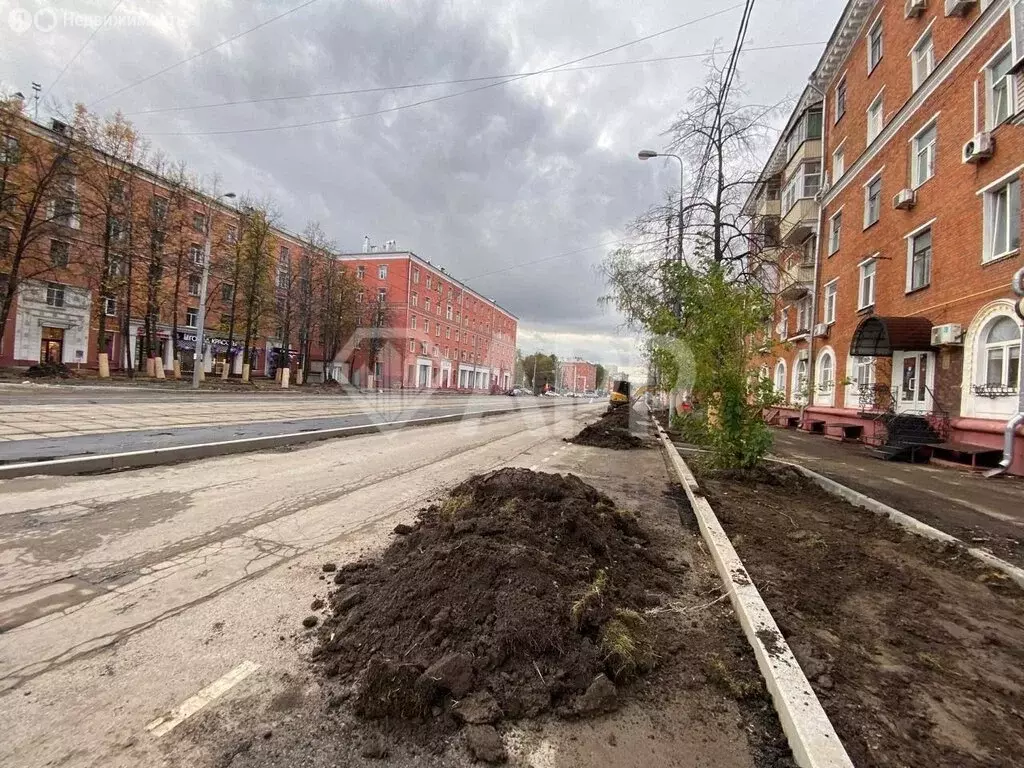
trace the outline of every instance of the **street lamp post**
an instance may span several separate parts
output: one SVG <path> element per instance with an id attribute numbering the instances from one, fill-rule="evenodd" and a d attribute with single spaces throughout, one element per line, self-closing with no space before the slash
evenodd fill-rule
<path id="1" fill-rule="evenodd" d="M 194 363 L 192 381 L 192 389 L 199 389 L 203 374 L 204 329 L 211 253 L 211 235 L 212 203 L 208 202 L 206 208 L 203 257 L 203 267 L 201 276 L 199 301 L 194 356 Z M 235 193 L 229 192 L 219 196 L 217 199 L 226 198 L 231 199 L 236 197 Z"/>
<path id="2" fill-rule="evenodd" d="M 671 153 L 660 153 L 649 150 L 643 150 L 638 153 L 639 159 L 646 160 L 658 157 L 670 157 L 674 158 L 680 163 L 679 201 L 677 248 L 677 261 L 681 264 L 683 260 L 683 225 L 684 203 L 684 181 L 685 165 L 681 156 Z"/>

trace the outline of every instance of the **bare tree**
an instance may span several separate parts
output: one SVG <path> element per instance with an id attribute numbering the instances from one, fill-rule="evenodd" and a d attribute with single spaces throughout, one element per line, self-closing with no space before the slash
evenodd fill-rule
<path id="1" fill-rule="evenodd" d="M 390 324 L 392 313 L 385 293 L 379 293 L 376 297 L 365 305 L 362 321 L 364 328 L 368 329 L 367 342 L 367 348 L 368 376 L 373 377 L 373 386 L 380 386 L 376 378 L 376 366 L 381 354 L 388 342 L 388 336 L 384 331 Z"/>
<path id="2" fill-rule="evenodd" d="M 273 244 L 272 223 L 274 215 L 268 203 L 248 205 L 245 218 L 245 227 L 242 233 L 240 253 L 241 261 L 240 274 L 242 286 L 244 290 L 243 309 L 245 328 L 243 355 L 243 381 L 248 381 L 251 367 L 251 342 L 259 333 L 261 323 L 273 305 Z"/>
<path id="3" fill-rule="evenodd" d="M 6 326 L 14 299 L 24 281 L 52 275 L 55 269 L 68 264 L 56 262 L 48 249 L 41 247 L 41 239 L 80 227 L 80 203 L 76 190 L 75 167 L 80 148 L 71 140 L 71 130 L 51 131 L 34 124 L 24 115 L 21 98 L 0 98 L 0 330 Z"/>
<path id="4" fill-rule="evenodd" d="M 311 277 L 308 292 L 308 303 L 309 311 L 305 316 L 309 326 L 307 344 L 312 336 L 317 339 L 321 353 L 321 365 L 325 382 L 333 379 L 333 372 L 329 364 L 336 359 L 346 341 L 350 338 L 358 323 L 355 279 L 344 264 L 333 257 L 334 245 L 323 232 L 318 222 L 310 222 L 305 229 L 303 237 L 305 245 L 304 255 L 308 260 Z"/>

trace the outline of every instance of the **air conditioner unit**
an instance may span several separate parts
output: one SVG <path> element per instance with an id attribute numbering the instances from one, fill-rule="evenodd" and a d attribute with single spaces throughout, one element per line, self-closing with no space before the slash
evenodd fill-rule
<path id="1" fill-rule="evenodd" d="M 963 331 L 961 324 L 953 324 L 953 323 L 934 326 L 931 331 L 931 345 L 935 346 L 962 345 Z"/>
<path id="2" fill-rule="evenodd" d="M 966 14 L 970 7 L 975 4 L 978 0 L 945 0 L 945 16 L 961 16 Z"/>
<path id="3" fill-rule="evenodd" d="M 813 330 L 813 336 L 817 338 L 824 338 L 829 336 L 829 330 L 830 326 L 826 323 L 819 323 L 814 325 Z"/>
<path id="4" fill-rule="evenodd" d="M 918 17 L 926 10 L 927 0 L 906 0 L 905 5 L 905 18 Z"/>
<path id="5" fill-rule="evenodd" d="M 977 163 L 992 156 L 994 149 L 994 142 L 989 132 L 983 132 L 977 134 L 969 141 L 964 145 L 962 153 L 962 161 L 965 163 Z"/>
<path id="6" fill-rule="evenodd" d="M 895 209 L 908 210 L 914 207 L 916 203 L 916 191 L 912 189 L 907 188 L 899 191 L 893 198 L 893 206 Z"/>

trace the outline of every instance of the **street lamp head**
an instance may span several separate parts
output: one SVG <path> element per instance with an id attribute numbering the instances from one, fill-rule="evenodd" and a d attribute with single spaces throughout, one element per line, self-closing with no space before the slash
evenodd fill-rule
<path id="1" fill-rule="evenodd" d="M 641 150 L 638 154 L 639 159 L 644 160 L 654 158 L 660 156 L 657 152 L 650 150 Z"/>
<path id="2" fill-rule="evenodd" d="M 222 195 L 223 198 L 234 199 L 236 196 L 236 194 L 232 192 L 227 192 Z"/>

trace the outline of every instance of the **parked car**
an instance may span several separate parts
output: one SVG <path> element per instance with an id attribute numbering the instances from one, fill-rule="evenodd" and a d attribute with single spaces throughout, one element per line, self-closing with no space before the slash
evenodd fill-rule
<path id="1" fill-rule="evenodd" d="M 544 396 L 549 397 L 557 397 L 561 396 L 554 390 L 550 390 L 546 392 L 545 391 Z"/>

